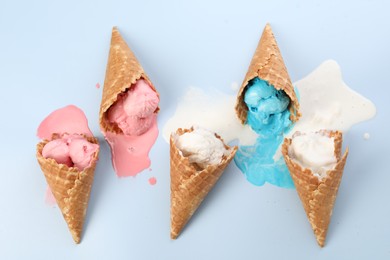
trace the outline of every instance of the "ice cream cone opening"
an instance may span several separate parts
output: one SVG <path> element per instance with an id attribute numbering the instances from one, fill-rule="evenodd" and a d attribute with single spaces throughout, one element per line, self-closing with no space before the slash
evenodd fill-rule
<path id="1" fill-rule="evenodd" d="M 155 117 L 159 109 L 158 105 L 159 101 L 159 95 L 151 86 L 147 80 L 140 78 L 135 83 L 130 85 L 125 91 L 121 92 L 117 95 L 116 101 L 110 106 L 104 116 L 109 128 L 114 132 L 131 136 L 138 136 L 144 134 L 152 125 Z"/>
<path id="2" fill-rule="evenodd" d="M 257 133 L 265 138 L 280 135 L 287 131 L 291 127 L 292 123 L 290 115 L 290 111 L 289 107 L 291 103 L 291 100 L 283 89 L 277 89 L 271 84 L 269 82 L 257 77 L 249 81 L 244 94 L 244 103 L 247 110 L 247 119 L 246 123 Z"/>
<path id="3" fill-rule="evenodd" d="M 304 169 L 308 169 L 311 171 L 304 171 L 309 174 L 309 172 L 320 180 L 328 176 L 328 171 L 334 170 L 340 158 L 339 154 L 339 150 L 336 142 L 336 138 L 340 137 L 341 133 L 324 130 L 321 131 L 304 133 L 296 132 L 292 136 L 290 144 L 288 147 L 288 155 L 290 159 L 299 165 Z"/>
<path id="4" fill-rule="evenodd" d="M 82 171 L 92 166 L 93 162 L 99 152 L 99 145 L 96 139 L 92 137 L 88 137 L 84 135 L 63 133 L 65 134 L 59 134 L 53 133 L 51 140 L 45 140 L 40 143 L 41 147 L 38 151 L 39 155 L 46 159 L 50 160 L 54 160 L 57 164 L 61 164 L 66 168 L 74 168 L 78 171 Z"/>
<path id="5" fill-rule="evenodd" d="M 236 109 L 238 115 L 246 115 L 239 117 L 243 123 L 248 123 L 248 115 L 251 111 L 251 106 L 245 101 L 248 90 L 253 86 L 256 81 L 262 81 L 267 82 L 265 83 L 276 90 L 274 91 L 288 98 L 288 104 L 286 109 L 290 114 L 289 119 L 293 122 L 297 121 L 300 115 L 298 110 L 299 104 L 295 93 L 292 95 L 286 92 L 284 88 L 280 88 L 276 87 L 266 80 L 257 76 L 252 78 L 246 82 L 246 84 L 242 87 L 243 91 L 238 97 Z M 238 112 L 239 109 L 242 112 Z"/>
<path id="6" fill-rule="evenodd" d="M 219 164 L 230 155 L 233 149 L 225 144 L 220 136 L 206 129 L 198 127 L 193 127 L 190 129 L 178 129 L 176 133 L 172 133 L 172 137 L 174 144 L 177 148 L 179 152 L 182 157 L 188 159 L 189 163 L 198 171 L 201 171 L 205 169 L 209 166 L 214 166 Z"/>

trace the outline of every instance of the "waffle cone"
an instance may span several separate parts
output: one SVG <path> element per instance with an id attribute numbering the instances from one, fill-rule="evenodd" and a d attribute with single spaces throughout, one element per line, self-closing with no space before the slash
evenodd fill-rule
<path id="1" fill-rule="evenodd" d="M 69 167 L 63 164 L 59 164 L 53 159 L 43 157 L 42 154 L 43 147 L 50 141 L 45 140 L 37 144 L 37 159 L 43 173 L 61 211 L 73 238 L 76 243 L 80 243 L 82 230 L 90 196 L 91 187 L 93 182 L 96 163 L 98 159 L 98 150 L 94 155 L 91 166 L 80 172 L 76 167 Z M 98 144 L 98 140 L 93 137 L 86 137 L 87 140 L 92 143 Z M 53 135 L 53 140 L 60 136 Z"/>
<path id="2" fill-rule="evenodd" d="M 246 122 L 248 109 L 244 101 L 246 87 L 249 81 L 257 77 L 258 77 L 266 81 L 278 90 L 283 90 L 289 96 L 290 100 L 289 108 L 290 112 L 290 118 L 292 122 L 297 121 L 300 115 L 299 110 L 299 105 L 298 100 L 288 73 L 281 54 L 269 23 L 265 27 L 245 77 L 238 94 L 235 109 L 236 109 L 236 113 L 243 125 Z"/>
<path id="3" fill-rule="evenodd" d="M 225 149 L 230 149 L 230 154 L 224 157 L 220 163 L 216 165 L 210 165 L 206 168 L 202 170 L 198 170 L 194 165 L 190 163 L 188 158 L 181 155 L 181 153 L 175 144 L 173 136 L 171 134 L 170 141 L 170 151 L 171 201 L 171 238 L 176 239 L 186 224 L 192 216 L 203 200 L 216 183 L 222 174 L 224 170 L 233 158 L 236 152 L 237 147 L 232 148 L 225 145 Z M 178 135 L 193 131 L 193 129 L 183 129 L 179 128 L 176 133 Z M 220 136 L 216 135 L 216 137 L 222 140 Z"/>
<path id="4" fill-rule="evenodd" d="M 285 139 L 284 143 L 282 147 L 282 152 L 287 165 L 295 185 L 297 191 L 313 230 L 318 244 L 322 247 L 324 246 L 329 224 L 330 222 L 332 213 L 338 190 L 342 177 L 348 153 L 348 148 L 343 156 L 341 152 L 342 146 L 342 134 L 337 131 L 325 131 L 330 137 L 334 137 L 335 153 L 337 163 L 333 170 L 329 170 L 326 177 L 319 180 L 310 169 L 303 168 L 295 161 L 289 157 L 288 149 L 291 143 L 291 139 Z"/>
<path id="5" fill-rule="evenodd" d="M 100 127 L 103 132 L 123 133 L 121 129 L 115 124 L 110 124 L 107 117 L 107 111 L 116 101 L 119 94 L 129 89 L 140 79 L 146 80 L 152 89 L 158 94 L 157 91 L 147 75 L 145 73 L 141 65 L 120 34 L 117 28 L 115 26 L 112 30 L 112 35 L 108 60 L 101 103 L 99 118 Z M 159 109 L 157 107 L 156 113 Z"/>

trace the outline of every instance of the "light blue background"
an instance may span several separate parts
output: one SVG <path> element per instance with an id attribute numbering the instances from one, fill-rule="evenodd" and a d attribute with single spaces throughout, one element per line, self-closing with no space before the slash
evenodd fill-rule
<path id="1" fill-rule="evenodd" d="M 85 1 L 2 1 L 0 5 L 0 100 L 2 144 L 0 150 L 1 165 L 0 198 L 0 259 L 318 259 L 390 259 L 389 154 L 389 87 L 390 5 L 385 1 L 238 1 L 234 4 L 228 1 Z M 169 234 L 169 148 L 160 135 L 151 153 L 152 171 L 147 170 L 135 178 L 118 179 L 112 170 L 108 146 L 103 140 L 97 123 L 102 89 L 95 89 L 95 83 L 103 84 L 112 26 L 117 26 L 161 94 L 161 110 L 158 120 L 160 130 L 174 111 L 179 97 L 192 85 L 205 88 L 218 88 L 229 92 L 232 81 L 241 83 L 266 22 L 271 24 L 293 81 L 301 79 L 326 59 L 332 58 L 340 63 L 346 84 L 371 100 L 377 105 L 377 116 L 372 120 L 357 125 L 346 135 L 345 144 L 349 146 L 350 152 L 329 230 L 326 247 L 322 249 L 318 247 L 295 190 L 287 190 L 268 185 L 258 188 L 247 182 L 233 163 L 229 168 L 178 239 L 171 242 Z M 101 139 L 101 153 L 91 197 L 82 244 L 75 245 L 58 209 L 44 205 L 46 183 L 35 158 L 36 130 L 41 120 L 52 110 L 74 103 L 85 111 L 92 131 Z M 151 187 L 146 180 L 153 175 L 157 178 L 157 184 Z M 372 136 L 369 140 L 362 139 L 365 132 Z"/>

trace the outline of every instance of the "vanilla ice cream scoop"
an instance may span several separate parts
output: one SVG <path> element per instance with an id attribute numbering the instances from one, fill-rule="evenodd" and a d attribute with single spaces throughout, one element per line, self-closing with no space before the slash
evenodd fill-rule
<path id="1" fill-rule="evenodd" d="M 315 176 L 321 179 L 327 176 L 327 171 L 332 169 L 336 166 L 337 160 L 334 151 L 334 138 L 329 136 L 324 133 L 320 131 L 321 132 L 309 133 L 295 133 L 292 139 L 291 144 L 289 147 L 289 155 L 292 159 L 298 163 L 304 168 L 308 168 L 312 170 Z"/>
<path id="2" fill-rule="evenodd" d="M 120 94 L 115 104 L 110 107 L 108 111 L 108 120 L 112 123 L 116 123 L 125 135 L 137 136 L 143 134 L 150 128 L 153 123 L 153 120 L 155 116 L 159 101 L 158 95 L 149 85 L 144 79 L 140 79 L 128 90 L 124 93 Z"/>
<path id="3" fill-rule="evenodd" d="M 187 132 L 179 136 L 175 137 L 176 141 L 175 143 L 178 149 L 179 149 L 183 156 L 188 157 L 190 163 L 194 163 L 203 169 L 210 165 L 214 165 L 220 163 L 224 155 L 229 154 L 229 150 L 226 149 L 221 139 L 217 138 L 214 133 L 205 129 L 200 128 L 196 128 L 191 132 Z"/>
<path id="4" fill-rule="evenodd" d="M 66 165 L 69 167 L 75 167 L 81 171 L 90 166 L 94 153 L 99 149 L 99 145 L 91 143 L 81 135 L 72 135 L 65 134 L 61 138 L 52 140 L 45 145 L 42 151 L 42 156 L 45 158 L 50 158 L 54 159 L 57 163 Z"/>

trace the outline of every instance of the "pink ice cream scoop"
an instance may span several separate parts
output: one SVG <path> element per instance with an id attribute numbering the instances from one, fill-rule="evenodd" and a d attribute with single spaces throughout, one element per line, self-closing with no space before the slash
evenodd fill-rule
<path id="1" fill-rule="evenodd" d="M 65 135 L 60 139 L 56 139 L 49 142 L 45 145 L 43 149 L 42 154 L 44 158 L 52 158 L 58 163 L 66 164 L 69 167 L 75 167 L 81 171 L 90 166 L 94 153 L 99 149 L 99 145 L 91 143 L 82 136 L 74 134 L 75 135 Z"/>
<path id="2" fill-rule="evenodd" d="M 50 158 L 54 159 L 57 163 L 67 165 L 68 167 L 72 167 L 73 163 L 70 157 L 69 148 L 65 139 L 56 139 L 47 143 L 44 147 L 42 151 L 42 156 L 45 158 Z"/>
<path id="3" fill-rule="evenodd" d="M 98 144 L 91 143 L 87 140 L 81 136 L 77 135 L 71 135 L 64 138 L 67 138 L 67 142 L 69 149 L 69 154 L 72 161 L 74 165 L 74 167 L 76 167 L 80 170 L 82 170 L 90 166 L 93 155 L 99 148 Z"/>
<path id="4" fill-rule="evenodd" d="M 119 96 L 115 104 L 111 106 L 108 112 L 108 118 L 111 123 L 116 123 L 125 135 L 138 136 L 146 132 L 152 125 L 156 115 L 155 112 L 158 106 L 159 98 L 157 94 L 144 79 L 139 79 L 134 85 L 134 86 L 124 93 Z"/>
<path id="5" fill-rule="evenodd" d="M 142 118 L 147 117 L 153 114 L 158 106 L 159 100 L 156 91 L 152 90 L 148 83 L 144 80 L 138 80 L 134 86 L 134 87 L 130 89 L 127 93 L 128 94 L 127 98 L 123 101 L 123 107 L 128 116 L 134 116 Z"/>

